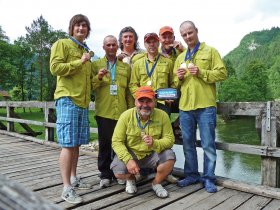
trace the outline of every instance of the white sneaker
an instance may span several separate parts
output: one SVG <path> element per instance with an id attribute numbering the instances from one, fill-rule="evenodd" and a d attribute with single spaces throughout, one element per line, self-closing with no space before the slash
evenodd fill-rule
<path id="1" fill-rule="evenodd" d="M 176 184 L 178 180 L 178 178 L 174 176 L 171 174 L 169 175 L 164 179 L 168 182 L 174 184 Z"/>
<path id="2" fill-rule="evenodd" d="M 109 179 L 101 179 L 100 184 L 100 188 L 105 188 L 110 186 L 111 180 Z"/>
<path id="3" fill-rule="evenodd" d="M 161 198 L 165 198 L 169 196 L 169 195 L 166 189 L 164 188 L 163 187 L 161 184 L 157 184 L 153 185 L 152 183 L 152 188 L 156 194 L 157 196 L 157 197 Z"/>
<path id="4" fill-rule="evenodd" d="M 126 184 L 126 180 L 118 179 L 117 178 L 117 183 L 120 185 L 125 185 Z"/>
<path id="5" fill-rule="evenodd" d="M 80 177 L 78 178 L 72 183 L 71 182 L 72 188 L 73 186 L 75 190 L 76 189 L 87 190 L 92 188 L 92 185 L 90 184 L 85 183 L 82 181 Z"/>
<path id="6" fill-rule="evenodd" d="M 62 192 L 61 198 L 66 201 L 73 204 L 77 204 L 82 202 L 83 201 L 81 197 L 78 195 L 76 193 L 73 187 L 70 187 L 68 188 Z"/>
<path id="7" fill-rule="evenodd" d="M 135 182 L 135 180 L 126 180 L 126 192 L 129 194 L 133 194 L 137 192 L 137 188 Z"/>

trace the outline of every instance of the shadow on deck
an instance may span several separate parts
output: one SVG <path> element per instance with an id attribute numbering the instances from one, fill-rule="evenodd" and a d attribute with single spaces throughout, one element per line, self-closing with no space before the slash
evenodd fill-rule
<path id="1" fill-rule="evenodd" d="M 84 210 L 89 209 L 152 209 L 200 209 L 251 209 L 280 209 L 280 200 L 274 198 L 275 196 L 268 197 L 262 195 L 261 188 L 258 195 L 250 193 L 246 190 L 242 191 L 227 188 L 223 186 L 218 186 L 218 192 L 214 194 L 207 193 L 200 184 L 193 185 L 185 188 L 180 188 L 173 184 L 163 183 L 171 195 L 165 199 L 158 199 L 151 189 L 150 180 L 143 181 L 138 184 L 138 191 L 136 195 L 128 195 L 125 191 L 125 186 L 114 183 L 111 187 L 103 189 L 99 189 L 99 179 L 98 175 L 96 154 L 87 152 L 82 152 L 78 166 L 78 175 L 81 175 L 83 180 L 92 184 L 93 188 L 90 190 L 78 190 L 77 193 L 83 197 L 84 201 L 78 205 L 69 204 L 60 198 L 62 187 L 58 162 L 59 153 L 60 151 L 59 147 L 52 147 L 0 134 L 0 175 L 4 175 L 5 179 L 0 179 L 4 183 L 0 183 L 0 209 L 66 209 L 80 209 Z M 25 192 L 26 197 L 22 196 L 20 202 L 13 201 L 19 198 L 19 194 L 11 191 L 8 186 L 6 178 L 20 186 L 19 189 L 23 195 Z M 29 191 L 31 195 L 40 200 L 36 205 L 29 195 Z M 227 182 L 220 179 L 218 183 L 223 185 Z M 280 192 L 275 189 L 274 195 L 279 195 Z M 26 191 L 20 190 L 23 185 Z M 33 202 L 33 206 L 29 204 Z"/>

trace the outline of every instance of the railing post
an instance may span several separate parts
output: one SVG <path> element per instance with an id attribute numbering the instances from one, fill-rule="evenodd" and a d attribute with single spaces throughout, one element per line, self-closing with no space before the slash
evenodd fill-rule
<path id="1" fill-rule="evenodd" d="M 261 140 L 261 144 L 264 146 L 273 147 L 277 147 L 278 146 L 277 137 L 277 131 L 276 129 L 277 125 L 277 121 L 276 116 L 271 109 L 271 102 L 267 102 L 267 107 L 265 116 L 263 116 L 262 121 Z M 261 158 L 262 160 L 261 165 L 262 185 L 266 185 L 272 187 L 279 187 L 279 159 L 275 158 L 267 157 L 262 156 Z"/>
<path id="2" fill-rule="evenodd" d="M 7 104 L 7 108 L 6 106 L 7 112 L 7 117 L 9 118 L 13 118 L 14 114 L 13 116 L 14 111 L 14 107 L 10 107 L 8 101 Z M 15 130 L 14 126 L 14 122 L 7 122 L 7 131 L 14 132 Z"/>
<path id="3" fill-rule="evenodd" d="M 55 122 L 55 120 L 53 118 L 54 113 L 54 109 L 50 108 L 49 109 L 48 102 L 45 102 L 45 122 Z M 45 140 L 48 141 L 54 141 L 54 128 L 50 127 L 47 127 L 46 125 L 45 130 Z"/>

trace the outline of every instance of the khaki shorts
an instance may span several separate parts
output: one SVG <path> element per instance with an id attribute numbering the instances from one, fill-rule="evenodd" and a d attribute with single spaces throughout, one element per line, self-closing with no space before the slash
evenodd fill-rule
<path id="1" fill-rule="evenodd" d="M 138 160 L 133 152 L 130 152 L 133 158 L 137 163 L 140 168 L 140 171 L 151 171 L 156 169 L 158 165 L 159 165 L 167 161 L 168 160 L 175 160 L 176 162 L 176 158 L 175 154 L 172 149 L 167 149 L 158 154 L 159 153 L 154 152 L 144 158 L 140 160 Z M 118 158 L 116 154 L 110 166 L 110 167 L 114 174 L 128 174 L 128 171 L 126 166 L 125 163 Z"/>

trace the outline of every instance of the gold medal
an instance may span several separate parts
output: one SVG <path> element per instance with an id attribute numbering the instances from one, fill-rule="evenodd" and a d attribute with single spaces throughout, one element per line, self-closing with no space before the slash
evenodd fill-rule
<path id="1" fill-rule="evenodd" d="M 151 86 L 152 82 L 152 81 L 149 80 L 147 83 L 148 86 Z"/>
<path id="2" fill-rule="evenodd" d="M 89 53 L 92 58 L 94 56 L 94 52 L 92 51 L 89 52 Z"/>

